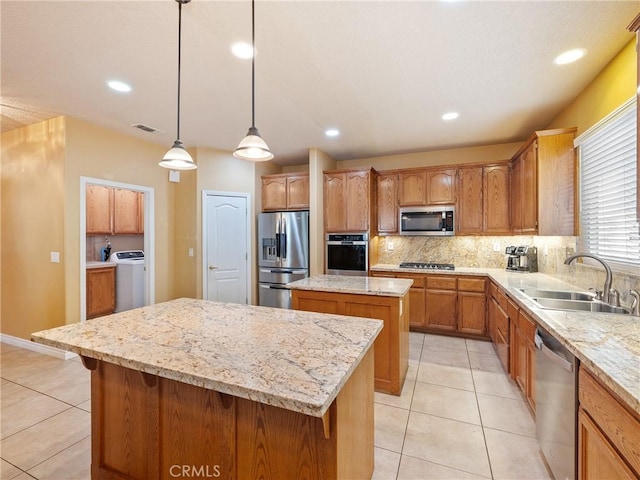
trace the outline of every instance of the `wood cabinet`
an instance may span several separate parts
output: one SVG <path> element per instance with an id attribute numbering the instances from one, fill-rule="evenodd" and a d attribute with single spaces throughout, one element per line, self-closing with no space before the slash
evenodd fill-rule
<path id="1" fill-rule="evenodd" d="M 376 206 L 374 181 L 375 177 L 375 170 L 368 168 L 366 169 L 358 169 L 324 172 L 324 220 L 325 232 L 335 233 L 346 232 L 362 232 L 375 231 L 375 218 L 373 214 Z"/>
<path id="2" fill-rule="evenodd" d="M 427 175 L 426 170 L 420 169 L 413 169 L 401 172 L 399 175 L 399 183 L 398 200 L 399 206 L 418 206 L 425 205 L 427 201 Z"/>
<path id="3" fill-rule="evenodd" d="M 268 211 L 303 210 L 309 209 L 309 175 L 306 173 L 296 173 L 294 174 L 286 174 L 266 175 L 261 177 L 262 181 L 262 211 Z"/>
<path id="4" fill-rule="evenodd" d="M 455 183 L 456 171 L 455 169 L 445 169 L 441 170 L 428 170 L 426 174 L 427 194 L 427 205 L 448 204 L 453 204 L 456 199 Z"/>
<path id="5" fill-rule="evenodd" d="M 519 310 L 516 318 L 511 320 L 515 326 L 512 337 L 513 345 L 512 366 L 514 379 L 525 396 L 532 411 L 535 412 L 535 333 L 536 324 L 525 311 Z"/>
<path id="6" fill-rule="evenodd" d="M 575 150 L 573 144 L 576 128 L 536 131 L 513 157 L 513 167 L 511 175 L 511 224 L 514 233 L 546 235 L 569 236 L 576 235 L 576 171 L 577 167 Z"/>
<path id="7" fill-rule="evenodd" d="M 509 234 L 511 230 L 509 210 L 509 164 L 478 166 L 459 168 L 457 178 L 457 229 L 456 234 L 488 234 L 492 235 L 499 234 Z"/>
<path id="8" fill-rule="evenodd" d="M 113 188 L 99 185 L 87 185 L 86 192 L 86 235 L 98 235 L 103 234 L 108 235 L 112 235 L 113 192 Z"/>
<path id="9" fill-rule="evenodd" d="M 469 276 L 461 276 L 440 275 L 406 272 L 384 272 L 374 271 L 369 274 L 375 277 L 390 277 L 410 279 L 414 281 L 409 291 L 409 326 L 414 330 L 423 332 L 448 333 L 455 333 L 470 336 L 487 338 L 488 332 L 486 321 L 486 281 L 485 277 Z"/>
<path id="10" fill-rule="evenodd" d="M 516 304 L 511 304 L 502 290 L 494 282 L 490 282 L 488 290 L 488 311 L 489 335 L 499 359 L 506 373 L 509 374 L 511 366 L 510 355 L 512 344 L 512 337 L 510 330 L 512 322 L 511 318 L 510 307 Z M 516 316 L 518 310 L 516 306 Z"/>
<path id="11" fill-rule="evenodd" d="M 99 185 L 87 185 L 86 194 L 86 235 L 115 235 L 144 234 L 144 196 L 142 192 Z"/>
<path id="12" fill-rule="evenodd" d="M 411 307 L 407 305 L 408 297 L 407 293 L 402 297 L 340 293 L 292 289 L 292 309 L 299 310 L 362 317 L 382 320 L 384 325 L 374 344 L 374 352 L 375 364 L 374 368 L 375 386 L 376 391 L 400 395 L 408 369 L 409 327 L 408 321 Z"/>
<path id="13" fill-rule="evenodd" d="M 398 227 L 399 216 L 398 207 L 398 175 L 394 173 L 389 174 L 379 174 L 376 181 L 377 197 L 377 230 L 381 233 L 398 233 Z"/>
<path id="14" fill-rule="evenodd" d="M 117 267 L 110 267 L 88 268 L 86 271 L 86 318 L 88 319 L 110 314 L 114 312 L 115 308 L 115 270 Z"/>
<path id="15" fill-rule="evenodd" d="M 579 371 L 578 386 L 579 405 L 578 414 L 578 479 L 583 480 L 610 479 L 640 479 L 640 417 L 630 409 L 614 394 L 591 374 L 585 367 L 581 366 Z"/>

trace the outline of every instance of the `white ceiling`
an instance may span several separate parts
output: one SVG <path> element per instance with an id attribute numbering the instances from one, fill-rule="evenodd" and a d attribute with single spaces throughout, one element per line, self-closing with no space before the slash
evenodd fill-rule
<path id="1" fill-rule="evenodd" d="M 256 125 L 281 164 L 306 163 L 309 147 L 319 147 L 337 160 L 524 140 L 533 130 L 545 127 L 596 75 L 633 36 L 626 28 L 640 10 L 639 1 L 412 1 L 256 1 Z M 61 114 L 70 115 L 170 147 L 175 137 L 177 36 L 177 3 L 173 1 L 0 1 L 2 130 Z M 194 0 L 183 7 L 182 110 L 181 138 L 187 147 L 209 147 L 232 151 L 250 127 L 251 62 L 233 57 L 229 45 L 240 40 L 250 42 L 251 1 Z M 556 55 L 575 46 L 588 49 L 588 55 L 578 63 L 559 67 L 551 62 Z M 134 86 L 130 94 L 118 94 L 105 87 L 108 79 L 120 79 Z M 161 134 L 144 133 L 129 126 L 140 122 L 165 132 Z M 451 110 L 460 111 L 460 119 L 444 123 L 440 115 Z M 330 139 L 323 135 L 327 127 L 339 128 L 341 136 Z"/>

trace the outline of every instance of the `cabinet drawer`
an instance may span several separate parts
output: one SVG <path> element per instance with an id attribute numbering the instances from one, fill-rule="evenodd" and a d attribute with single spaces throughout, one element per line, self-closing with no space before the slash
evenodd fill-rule
<path id="1" fill-rule="evenodd" d="M 485 280 L 477 278 L 458 278 L 458 290 L 462 291 L 477 292 L 485 292 Z"/>
<path id="2" fill-rule="evenodd" d="M 524 338 L 531 343 L 534 343 L 536 326 L 536 323 L 531 319 L 522 311 L 520 311 L 518 317 L 518 325 L 521 331 Z"/>
<path id="3" fill-rule="evenodd" d="M 497 296 L 498 288 L 496 284 L 492 282 L 490 282 L 489 287 L 489 295 L 497 299 Z"/>
<path id="4" fill-rule="evenodd" d="M 496 325 L 496 329 L 500 332 L 502 336 L 506 341 L 507 345 L 509 342 L 509 319 L 504 311 L 500 309 L 496 313 L 495 317 Z"/>
<path id="5" fill-rule="evenodd" d="M 411 288 L 425 288 L 425 282 L 426 278 L 424 274 L 399 273 L 396 273 L 394 277 L 399 278 L 410 279 L 414 281 Z"/>
<path id="6" fill-rule="evenodd" d="M 426 276 L 426 287 L 429 289 L 454 290 L 456 290 L 456 277 L 447 277 L 437 275 L 439 276 Z"/>
<path id="7" fill-rule="evenodd" d="M 640 421 L 635 417 L 610 393 L 593 378 L 584 368 L 580 368 L 579 375 L 579 401 L 582 408 L 587 411 L 601 430 L 636 472 L 640 472 Z"/>

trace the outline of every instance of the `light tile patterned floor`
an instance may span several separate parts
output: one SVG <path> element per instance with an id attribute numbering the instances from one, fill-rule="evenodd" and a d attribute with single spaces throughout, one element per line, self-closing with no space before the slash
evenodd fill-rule
<path id="1" fill-rule="evenodd" d="M 401 397 L 375 393 L 375 444 L 376 466 L 373 479 L 550 479 L 539 454 L 534 423 L 516 386 L 504 373 L 489 343 L 448 337 L 412 333 L 410 341 L 410 368 Z M 90 376 L 78 360 L 62 360 L 0 343 L 0 397 L 0 479 L 82 480 L 90 478 Z"/>

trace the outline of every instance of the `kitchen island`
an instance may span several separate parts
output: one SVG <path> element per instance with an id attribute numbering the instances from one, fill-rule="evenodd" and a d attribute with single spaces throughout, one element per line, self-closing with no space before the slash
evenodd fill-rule
<path id="1" fill-rule="evenodd" d="M 126 478 L 137 479 L 191 477 L 234 478 L 371 478 L 373 465 L 373 343 L 383 324 L 372 320 L 189 299 L 180 299 L 32 334 L 33 341 L 80 354 L 85 367 L 91 370 L 92 454 L 92 478 Z"/>
<path id="2" fill-rule="evenodd" d="M 383 320 L 384 327 L 374 343 L 375 359 L 375 387 L 376 391 L 397 395 L 401 393 L 408 368 L 409 330 L 409 308 L 408 293 L 413 281 L 406 279 L 399 279 L 329 275 L 317 275 L 287 284 L 292 291 L 292 309 L 363 317 Z"/>

